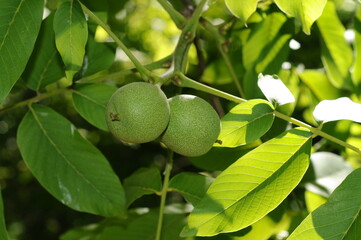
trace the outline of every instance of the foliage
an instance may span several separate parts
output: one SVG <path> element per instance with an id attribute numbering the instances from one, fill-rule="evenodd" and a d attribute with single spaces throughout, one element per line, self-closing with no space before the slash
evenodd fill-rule
<path id="1" fill-rule="evenodd" d="M 295 1 L 273 0 L 124 0 L 46 0 L 0 0 L 0 131 L 0 181 L 2 192 L 0 200 L 0 239 L 156 239 L 216 240 L 265 239 L 354 239 L 361 234 L 359 216 L 360 203 L 361 119 L 361 8 L 359 0 L 301 0 Z M 141 80 L 159 86 L 169 99 L 180 94 L 196 95 L 211 104 L 221 118 L 221 131 L 209 152 L 201 156 L 187 157 L 171 152 L 162 142 L 162 136 L 150 143 L 128 144 L 117 141 L 106 125 L 106 105 L 117 88 Z M 193 139 L 192 148 L 202 141 L 188 134 L 177 146 L 189 145 L 188 139 Z"/>

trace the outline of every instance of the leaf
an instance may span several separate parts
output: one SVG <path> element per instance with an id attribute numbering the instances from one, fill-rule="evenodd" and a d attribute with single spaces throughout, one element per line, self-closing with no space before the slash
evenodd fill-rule
<path id="1" fill-rule="evenodd" d="M 229 10 L 230 10 L 232 14 L 239 18 L 244 23 L 246 23 L 248 18 L 256 11 L 257 7 L 258 0 L 225 0 L 226 5 Z"/>
<path id="2" fill-rule="evenodd" d="M 256 79 L 260 72 L 273 74 L 279 72 L 283 63 L 287 58 L 289 50 L 289 43 L 294 26 L 287 19 L 282 13 L 277 12 L 268 15 L 264 20 L 256 24 L 253 28 L 248 39 L 243 48 L 243 62 L 246 70 L 243 82 L 244 91 L 246 94 L 246 98 L 259 98 L 263 96 L 257 84 Z"/>
<path id="3" fill-rule="evenodd" d="M 334 3 L 329 0 L 322 15 L 317 21 L 318 26 L 322 37 L 321 58 L 327 74 L 331 82 L 335 87 L 345 89 L 352 89 L 352 82 L 350 73 L 350 69 L 352 65 L 353 57 L 352 50 L 350 46 L 347 42 L 344 36 L 345 29 L 337 15 L 336 9 Z"/>
<path id="4" fill-rule="evenodd" d="M 108 43 L 100 42 L 96 42 L 92 36 L 89 36 L 86 47 L 86 53 L 81 71 L 81 76 L 84 77 L 89 76 L 96 73 L 109 68 L 113 64 L 115 56 L 115 48 L 112 44 Z"/>
<path id="5" fill-rule="evenodd" d="M 329 81 L 325 73 L 317 70 L 305 70 L 300 74 L 300 78 L 307 86 L 312 92 L 316 97 L 318 100 L 333 99 L 337 98 L 342 96 L 341 95 L 340 90 L 333 86 Z"/>
<path id="6" fill-rule="evenodd" d="M 215 180 L 211 177 L 206 176 L 193 173 L 190 173 L 184 172 L 175 176 L 170 180 L 169 185 L 169 189 L 173 191 L 175 191 L 181 193 L 184 198 L 193 205 L 194 205 L 198 204 L 203 197 L 211 183 Z"/>
<path id="7" fill-rule="evenodd" d="M 358 239 L 360 235 L 361 219 L 360 220 L 361 197 L 361 185 L 359 184 L 361 180 L 361 169 L 357 169 L 349 175 L 335 191 L 331 195 L 327 203 L 326 203 L 308 215 L 305 219 L 296 229 L 287 240 L 304 239 L 310 239 L 314 240 L 323 239 L 332 239 L 336 240 L 349 239 Z"/>
<path id="8" fill-rule="evenodd" d="M 274 118 L 274 109 L 272 105 L 268 102 L 264 100 L 259 99 L 255 99 L 239 104 L 230 110 L 221 120 L 221 132 L 217 139 L 221 141 L 214 146 L 235 147 L 249 143 L 255 141 L 268 131 L 272 125 Z"/>
<path id="9" fill-rule="evenodd" d="M 324 197 L 311 191 L 306 190 L 305 193 L 305 202 L 308 212 L 312 212 L 313 211 L 322 205 L 327 202 L 327 198 Z"/>
<path id="10" fill-rule="evenodd" d="M 287 0 L 275 0 L 275 2 L 280 9 L 287 14 L 298 19 L 302 23 L 303 32 L 309 35 L 311 31 L 310 30 L 313 23 L 320 17 L 327 2 L 327 0 L 295 0 L 291 1 Z"/>
<path id="11" fill-rule="evenodd" d="M 354 20 L 355 44 L 354 42 L 355 51 L 355 55 L 356 54 L 354 63 L 353 68 L 352 76 L 353 84 L 357 87 L 359 92 L 360 92 L 361 88 L 361 68 L 358 66 L 361 66 L 361 8 L 359 7 L 355 17 Z"/>
<path id="12" fill-rule="evenodd" d="M 345 179 L 347 175 L 353 171 L 353 167 L 340 156 L 333 153 L 327 152 L 317 152 L 312 154 L 311 155 L 311 165 L 307 172 L 305 176 L 305 185 L 306 189 L 312 192 L 316 193 L 325 197 L 329 197 L 329 196 L 340 183 Z"/>
<path id="13" fill-rule="evenodd" d="M 28 87 L 36 91 L 40 90 L 49 84 L 56 82 L 64 76 L 63 68 L 63 64 L 60 56 L 56 48 L 55 43 L 55 37 L 53 27 L 53 22 L 54 14 L 51 14 L 44 20 L 32 54 L 24 72 L 23 77 L 26 82 Z"/>
<path id="14" fill-rule="evenodd" d="M 319 103 L 315 108 L 313 112 L 313 117 L 314 115 L 315 120 L 319 121 L 326 122 L 341 120 L 350 120 L 361 123 L 361 104 L 356 103 L 347 97 L 343 97 L 335 100 L 324 100 Z"/>
<path id="15" fill-rule="evenodd" d="M 101 152 L 81 136 L 74 126 L 66 119 L 50 108 L 38 105 L 33 105 L 20 124 L 17 133 L 17 142 L 22 156 L 31 171 L 43 187 L 64 204 L 75 210 L 96 214 L 108 217 L 115 216 L 120 216 L 123 212 L 125 205 L 125 199 L 123 189 L 118 178 Z"/>
<path id="16" fill-rule="evenodd" d="M 160 173 L 158 169 L 154 168 L 140 168 L 134 173 L 130 176 L 124 180 L 124 187 L 126 195 L 127 203 L 127 207 L 137 199 L 144 195 L 160 193 L 162 189 L 162 182 Z"/>
<path id="17" fill-rule="evenodd" d="M 283 82 L 279 78 L 275 78 L 274 76 L 267 75 L 263 76 L 261 72 L 258 78 L 258 85 L 262 92 L 268 100 L 269 102 L 274 103 L 277 105 L 282 105 L 295 102 L 295 99 L 293 95 Z"/>
<path id="18" fill-rule="evenodd" d="M 182 231 L 181 236 L 212 236 L 220 233 L 237 231 L 251 225 L 259 220 L 279 205 L 290 193 L 298 184 L 306 171 L 309 164 L 309 157 L 311 146 L 311 137 L 312 133 L 307 130 L 300 128 L 296 128 L 283 133 L 277 137 L 265 143 L 246 154 L 220 174 L 211 185 L 202 201 L 197 205 L 191 213 L 188 219 L 188 224 Z"/>
<path id="19" fill-rule="evenodd" d="M 222 171 L 252 149 L 259 145 L 257 142 L 251 144 L 233 148 L 221 147 L 214 147 L 209 151 L 205 154 L 197 157 L 189 157 L 188 160 L 195 166 L 202 169 L 210 171 Z"/>
<path id="20" fill-rule="evenodd" d="M 44 0 L 35 0 L 31 1 L 27 0 L 0 0 L 0 50 L 0 67 L 1 71 L 0 78 L 0 104 L 9 93 L 15 83 L 19 78 L 25 68 L 34 46 L 41 24 L 44 4 Z"/>
<path id="21" fill-rule="evenodd" d="M 5 240 L 9 239 L 8 238 L 8 236 L 5 223 L 4 212 L 3 202 L 1 194 L 0 195 L 0 239 Z"/>
<path id="22" fill-rule="evenodd" d="M 117 88 L 106 84 L 96 83 L 98 84 L 82 84 L 76 85 L 73 91 L 73 101 L 75 108 L 83 118 L 93 125 L 102 130 L 109 131 L 106 122 L 106 106 L 110 98 Z"/>
<path id="23" fill-rule="evenodd" d="M 88 31 L 86 19 L 78 0 L 64 0 L 58 8 L 55 14 L 54 19 L 54 27 L 56 43 L 56 46 L 61 56 L 66 67 L 66 75 L 68 80 L 71 81 L 73 80 L 73 76 L 81 69 L 85 52 L 85 48 L 87 40 L 88 35 Z"/>

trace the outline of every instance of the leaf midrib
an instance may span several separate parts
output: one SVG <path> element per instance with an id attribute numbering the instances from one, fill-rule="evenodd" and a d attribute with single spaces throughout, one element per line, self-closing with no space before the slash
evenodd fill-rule
<path id="1" fill-rule="evenodd" d="M 65 161 L 76 174 L 81 177 L 84 181 L 86 183 L 94 189 L 98 194 L 104 198 L 109 202 L 112 203 L 113 201 L 105 195 L 90 181 L 76 168 L 62 152 L 57 146 L 50 136 L 49 137 L 48 133 L 42 124 L 35 111 L 32 107 L 31 105 L 30 108 L 30 109 L 34 117 L 40 128 L 50 143 L 58 153 Z"/>

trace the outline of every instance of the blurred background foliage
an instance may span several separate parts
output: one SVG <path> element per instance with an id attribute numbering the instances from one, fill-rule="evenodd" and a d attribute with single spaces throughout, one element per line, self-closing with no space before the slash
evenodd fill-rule
<path id="1" fill-rule="evenodd" d="M 348 96 L 360 103 L 360 92 L 358 88 L 348 89 L 334 86 L 323 69 L 320 34 L 317 24 L 313 24 L 311 35 L 304 34 L 298 22 L 292 18 L 288 18 L 270 1 L 260 1 L 258 11 L 250 17 L 246 27 L 230 14 L 222 0 L 211 0 L 210 6 L 204 14 L 205 19 L 219 27 L 224 39 L 222 47 L 227 50 L 228 55 L 239 79 L 253 78 L 260 71 L 271 74 L 277 74 L 286 84 L 298 99 L 296 104 L 285 107 L 279 110 L 314 125 L 312 113 L 314 107 L 321 100 Z M 40 239 L 56 239 L 69 229 L 100 221 L 101 217 L 73 211 L 56 200 L 39 185 L 27 168 L 19 153 L 15 138 L 18 124 L 28 109 L 17 108 L 0 115 L 0 183 L 4 200 L 6 220 L 10 237 L 15 240 Z M 166 57 L 172 54 L 181 31 L 177 27 L 166 12 L 156 0 L 83 0 L 82 2 L 109 24 L 111 28 L 145 65 Z M 157 143 L 126 146 L 114 140 L 110 133 L 98 129 L 87 122 L 77 113 L 73 106 L 71 93 L 66 93 L 44 100 L 48 104 L 65 116 L 79 129 L 81 133 L 102 151 L 122 181 L 141 167 L 155 167 L 162 170 L 166 151 Z M 235 87 L 227 66 L 217 48 L 217 41 L 206 31 L 200 31 L 189 53 L 188 76 L 233 94 L 239 95 Z M 233 149 L 222 150 L 215 148 L 205 155 L 197 158 L 187 159 L 179 155 L 175 155 L 174 175 L 184 171 L 209 171 L 211 175 L 215 175 L 258 144 L 254 144 Z M 109 51 L 104 58 L 104 52 L 94 53 L 94 60 L 110 59 L 107 69 L 99 72 L 81 73 L 77 75 L 78 80 L 90 76 L 94 81 L 106 74 L 134 67 L 126 55 L 112 44 L 109 36 L 98 26 L 89 24 L 95 42 L 108 42 Z M 337 15 L 344 29 L 347 43 L 351 49 L 355 50 L 355 19 L 359 6 L 354 0 L 335 0 Z M 324 130 L 330 134 L 361 148 L 361 128 L 359 124 L 343 121 L 324 124 Z M 361 159 L 359 155 L 330 142 L 316 138 L 313 150 L 333 152 L 340 155 L 355 168 L 359 167 Z M 299 208 L 300 201 L 309 207 L 323 198 L 309 193 L 304 196 L 305 189 L 297 189 L 285 204 L 291 209 Z M 35 92 L 25 88 L 23 81 L 19 81 L 2 107 L 10 106 L 22 100 L 35 96 Z M 211 101 L 221 116 L 235 104 L 193 90 L 183 89 L 183 92 L 201 96 Z M 266 36 L 261 31 L 270 31 L 264 25 L 271 17 L 286 22 L 279 30 L 281 34 L 271 39 L 252 38 Z M 171 0 L 172 5 L 186 17 L 190 17 L 197 0 Z M 117 87 L 129 81 L 140 80 L 138 74 L 127 72 L 105 80 L 106 83 Z M 279 36 L 285 36 L 286 40 L 276 58 L 271 63 L 259 57 L 258 50 L 264 49 L 267 54 L 272 54 L 272 45 L 282 40 Z M 131 207 L 157 207 L 159 203 L 159 196 L 149 195 L 134 202 Z M 287 123 L 279 120 L 261 140 L 270 139 L 287 128 Z M 46 0 L 46 12 L 49 13 L 57 8 L 60 0 Z M 292 227 L 301 217 L 287 215 L 282 223 Z M 169 98 L 181 90 L 172 85 L 168 85 L 163 88 Z M 169 198 L 169 202 L 183 202 L 179 195 L 172 193 Z M 46 86 L 46 90 L 55 89 L 62 85 L 62 81 Z M 264 219 L 268 226 L 276 227 L 275 222 L 270 219 Z M 259 92 L 250 92 L 249 98 L 261 97 Z M 252 72 L 246 64 L 255 64 Z M 224 235 L 213 239 L 230 239 Z M 221 162 L 222 156 L 227 156 L 227 162 Z M 294 211 L 295 216 L 305 214 Z M 93 49 L 89 44 L 88 54 Z M 159 68 L 158 73 L 165 71 Z"/>

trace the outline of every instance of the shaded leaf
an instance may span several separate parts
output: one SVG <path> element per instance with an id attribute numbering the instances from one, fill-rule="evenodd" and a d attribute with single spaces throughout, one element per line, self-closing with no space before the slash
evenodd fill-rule
<path id="1" fill-rule="evenodd" d="M 31 171 L 43 187 L 51 193 L 56 198 L 64 204 L 76 210 L 106 216 L 120 216 L 123 212 L 125 205 L 125 200 L 123 188 L 118 178 L 101 152 L 82 137 L 74 126 L 66 119 L 48 107 L 37 105 L 33 105 L 23 119 L 19 126 L 17 134 L 17 142 L 22 156 Z"/>
<path id="2" fill-rule="evenodd" d="M 82 66 L 88 34 L 88 29 L 86 19 L 78 0 L 64 0 L 58 8 L 55 14 L 54 19 L 54 27 L 56 43 L 56 46 L 61 56 L 66 67 L 66 75 L 68 80 L 72 82 L 74 74 L 80 70 Z"/>
<path id="3" fill-rule="evenodd" d="M 73 101 L 75 108 L 83 118 L 93 125 L 105 131 L 109 131 L 106 122 L 106 106 L 110 98 L 117 88 L 106 84 L 98 83 L 96 84 L 82 84 L 76 85 L 73 91 Z"/>
<path id="4" fill-rule="evenodd" d="M 274 118 L 274 109 L 272 105 L 268 102 L 264 100 L 259 99 L 255 99 L 239 104 L 230 110 L 221 120 L 221 125 L 222 125 L 220 134 L 217 139 L 221 141 L 214 146 L 234 147 L 246 144 L 255 141 L 268 131 L 272 125 Z"/>
<path id="5" fill-rule="evenodd" d="M 209 151 L 205 154 L 197 157 L 189 157 L 188 160 L 195 166 L 202 169 L 210 171 L 220 171 L 226 169 L 226 168 L 252 149 L 258 146 L 258 142 L 256 142 L 248 145 L 244 145 L 239 147 L 232 148 L 222 147 L 214 147 Z"/>
<path id="6" fill-rule="evenodd" d="M 336 240 L 349 239 L 358 239 L 360 235 L 361 220 L 360 216 L 361 200 L 361 185 L 359 184 L 361 180 L 361 169 L 357 169 L 349 175 L 335 191 L 331 195 L 327 202 L 307 216 L 303 222 L 298 226 L 288 239 L 290 240 L 299 239 L 310 239 L 314 240 L 323 239 L 332 239 Z"/>
<path id="7" fill-rule="evenodd" d="M 0 195 L 0 239 L 5 240 L 9 239 L 8 238 L 8 236 L 5 223 L 4 213 L 4 209 L 3 202 L 1 194 Z"/>
<path id="8" fill-rule="evenodd" d="M 334 3 L 329 0 L 322 15 L 317 21 L 317 24 L 321 33 L 322 39 L 321 43 L 322 47 L 321 58 L 327 74 L 332 84 L 337 88 L 350 89 L 352 88 L 352 82 L 350 72 L 350 67 L 352 66 L 353 56 L 352 50 L 350 46 L 347 42 L 344 36 L 345 29 L 337 15 Z"/>
<path id="9" fill-rule="evenodd" d="M 170 180 L 169 185 L 170 190 L 172 190 L 181 193 L 184 198 L 193 205 L 194 205 L 198 204 L 201 199 L 202 199 L 208 188 L 213 181 L 214 179 L 211 177 L 206 176 L 193 173 L 190 173 L 184 172 L 175 176 Z"/>
<path id="10" fill-rule="evenodd" d="M 53 27 L 53 22 L 54 14 L 51 14 L 44 20 L 41 27 L 40 32 L 35 45 L 34 50 L 28 63 L 25 71 L 23 77 L 26 82 L 28 87 L 36 91 L 40 90 L 49 84 L 55 82 L 64 76 L 64 67 L 60 56 L 56 48 L 55 43 L 55 37 Z"/>
<path id="11" fill-rule="evenodd" d="M 247 19 L 256 11 L 257 7 L 258 0 L 225 0 L 226 5 L 228 9 L 244 23 L 246 23 Z"/>
<path id="12" fill-rule="evenodd" d="M 311 27 L 314 22 L 320 17 L 327 2 L 327 0 L 297 0 L 293 1 L 285 0 L 275 0 L 275 2 L 282 11 L 291 16 L 297 18 L 301 22 L 302 26 L 304 32 L 309 35 L 311 31 Z"/>
<path id="13" fill-rule="evenodd" d="M 160 193 L 162 189 L 162 182 L 160 173 L 158 169 L 154 168 L 140 168 L 134 173 L 130 176 L 124 180 L 124 187 L 126 195 L 127 205 L 128 207 L 132 203 L 137 199 L 144 195 Z"/>
<path id="14" fill-rule="evenodd" d="M 210 236 L 225 232 L 233 232 L 244 228 L 256 222 L 278 206 L 298 184 L 306 171 L 309 164 L 309 157 L 311 146 L 311 137 L 312 133 L 307 130 L 300 128 L 296 128 L 283 133 L 277 137 L 265 143 L 246 154 L 220 174 L 211 185 L 202 201 L 197 205 L 191 213 L 188 219 L 188 224 L 182 231 L 182 236 Z"/>
<path id="15" fill-rule="evenodd" d="M 0 78 L 0 104 L 9 93 L 15 83 L 19 78 L 25 68 L 34 46 L 41 24 L 44 4 L 44 0 L 35 0 L 31 1 L 27 0 L 0 0 L 0 57 L 0 67 L 1 71 Z"/>

